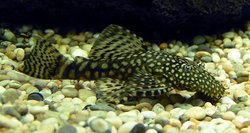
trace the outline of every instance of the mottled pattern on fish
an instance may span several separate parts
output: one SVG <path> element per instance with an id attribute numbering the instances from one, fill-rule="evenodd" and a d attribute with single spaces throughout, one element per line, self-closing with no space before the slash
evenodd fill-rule
<path id="1" fill-rule="evenodd" d="M 198 92 L 210 97 L 212 101 L 216 101 L 220 99 L 224 92 L 224 88 L 219 81 L 218 81 L 202 67 L 194 62 L 188 60 L 165 52 L 148 51 L 143 48 L 143 43 L 142 38 L 138 37 L 126 29 L 116 25 L 110 25 L 99 35 L 92 48 L 88 59 L 86 58 L 79 57 L 74 60 L 70 60 L 64 56 L 55 48 L 45 40 L 41 39 L 32 50 L 29 56 L 27 56 L 23 64 L 20 68 L 20 71 L 34 77 L 46 79 L 73 79 L 96 80 L 97 87 L 95 90 L 100 101 L 114 103 L 126 102 L 129 98 L 138 97 L 149 97 L 161 95 L 175 88 Z"/>

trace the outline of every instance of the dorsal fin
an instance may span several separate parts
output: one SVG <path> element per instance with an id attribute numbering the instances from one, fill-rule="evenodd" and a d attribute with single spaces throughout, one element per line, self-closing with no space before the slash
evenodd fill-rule
<path id="1" fill-rule="evenodd" d="M 137 37 L 136 35 L 132 33 L 127 29 L 124 28 L 120 26 L 111 24 L 103 30 L 95 42 L 90 52 L 89 58 L 92 59 L 108 59 L 118 57 L 125 54 L 143 51 L 145 51 L 146 50 L 142 48 L 143 41 L 141 37 Z"/>

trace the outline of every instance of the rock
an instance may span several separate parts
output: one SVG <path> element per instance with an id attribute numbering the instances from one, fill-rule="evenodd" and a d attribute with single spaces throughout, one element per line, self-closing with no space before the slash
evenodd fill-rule
<path id="1" fill-rule="evenodd" d="M 39 92 L 38 88 L 34 86 L 30 86 L 27 88 L 26 89 L 25 91 L 27 91 L 25 92 L 29 94 Z"/>
<path id="2" fill-rule="evenodd" d="M 244 90 L 240 89 L 237 89 L 235 90 L 233 95 L 236 100 L 243 102 L 247 100 L 248 100 L 249 96 Z"/>
<path id="3" fill-rule="evenodd" d="M 228 111 L 224 113 L 222 113 L 222 118 L 225 120 L 229 120 L 229 121 L 233 120 L 236 116 L 232 111 Z"/>
<path id="4" fill-rule="evenodd" d="M 85 51 L 79 48 L 77 49 L 72 50 L 71 54 L 73 58 L 76 58 L 77 56 L 87 58 L 88 57 L 88 53 Z"/>
<path id="5" fill-rule="evenodd" d="M 186 110 L 184 109 L 178 108 L 174 108 L 174 109 L 170 111 L 171 116 L 178 119 L 183 115 L 185 114 Z"/>
<path id="6" fill-rule="evenodd" d="M 33 115 L 29 113 L 30 114 L 26 114 L 26 115 L 22 117 L 21 121 L 23 122 L 21 123 L 27 124 L 32 122 L 33 120 L 34 122 L 34 116 Z"/>
<path id="7" fill-rule="evenodd" d="M 70 125 L 65 125 L 61 127 L 60 127 L 58 131 L 58 133 L 77 133 L 77 130 L 74 126 Z"/>
<path id="8" fill-rule="evenodd" d="M 157 115 L 155 118 L 155 123 L 157 124 L 161 124 L 163 126 L 169 123 L 170 117 L 170 113 L 166 111 L 164 112 L 162 112 L 158 114 Z"/>
<path id="9" fill-rule="evenodd" d="M 45 98 L 49 97 L 52 93 L 50 89 L 48 88 L 43 88 L 40 92 L 41 95 Z"/>
<path id="10" fill-rule="evenodd" d="M 179 94 L 171 94 L 169 97 L 170 101 L 173 103 L 183 103 L 186 99 Z"/>
<path id="11" fill-rule="evenodd" d="M 131 110 L 133 111 L 125 112 L 124 112 L 118 115 L 120 116 L 117 117 L 122 118 L 120 119 L 124 122 L 129 122 L 133 121 L 136 122 L 140 122 L 143 118 L 143 117 L 140 113 L 140 112 L 136 110 Z"/>
<path id="12" fill-rule="evenodd" d="M 195 36 L 193 39 L 193 43 L 196 44 L 200 44 L 205 43 L 206 40 L 205 39 L 203 36 Z"/>
<path id="13" fill-rule="evenodd" d="M 17 81 L 13 80 L 11 81 L 10 81 L 8 85 L 9 85 L 9 88 L 13 88 L 18 89 L 21 85 L 21 83 Z"/>
<path id="14" fill-rule="evenodd" d="M 16 102 L 15 104 L 15 108 L 19 113 L 19 114 L 23 115 L 22 116 L 27 114 L 28 112 L 28 108 L 27 104 L 26 104 L 22 102 Z"/>
<path id="15" fill-rule="evenodd" d="M 180 120 L 174 118 L 170 118 L 170 123 L 169 124 L 174 127 L 180 128 L 182 124 L 181 124 Z"/>
<path id="16" fill-rule="evenodd" d="M 217 63 L 220 62 L 220 58 L 219 54 L 215 53 L 212 53 L 212 61 Z"/>
<path id="17" fill-rule="evenodd" d="M 14 128 L 18 127 L 22 125 L 23 124 L 14 117 L 11 117 L 7 115 L 8 116 L 5 116 L 1 114 L 0 115 L 0 125 L 3 127 L 10 128 Z"/>
<path id="18" fill-rule="evenodd" d="M 180 129 L 183 130 L 194 129 L 196 126 L 197 125 L 193 122 L 191 121 L 187 121 L 183 123 Z"/>
<path id="19" fill-rule="evenodd" d="M 201 120 L 205 118 L 206 114 L 206 112 L 203 108 L 199 107 L 193 107 L 189 109 L 185 112 L 185 116 L 188 118 L 194 118 L 198 120 Z"/>
<path id="20" fill-rule="evenodd" d="M 243 109 L 245 108 L 243 103 L 238 103 L 240 104 L 235 104 L 231 106 L 228 110 L 228 111 L 232 111 L 233 112 L 236 114 L 241 110 L 245 110 Z"/>
<path id="21" fill-rule="evenodd" d="M 137 124 L 134 126 L 130 132 L 131 133 L 145 133 L 146 129 L 144 125 L 139 123 L 140 124 Z"/>
<path id="22" fill-rule="evenodd" d="M 76 41 L 83 42 L 85 41 L 85 36 L 83 35 L 74 35 L 74 37 L 73 35 L 71 39 Z"/>
<path id="23" fill-rule="evenodd" d="M 237 104 L 229 97 L 223 97 L 221 101 L 222 101 L 222 104 L 225 104 L 229 106 L 229 107 L 235 104 Z"/>
<path id="24" fill-rule="evenodd" d="M 123 123 L 121 119 L 119 117 L 115 116 L 115 117 L 106 118 L 106 121 L 110 122 L 115 128 L 119 129 L 119 128 Z"/>
<path id="25" fill-rule="evenodd" d="M 61 91 L 63 95 L 65 95 L 67 97 L 77 97 L 78 95 L 78 91 L 76 90 L 74 85 L 67 85 L 63 87 Z"/>
<path id="26" fill-rule="evenodd" d="M 65 38 L 61 39 L 62 46 L 63 45 L 69 45 L 71 40 L 71 38 Z M 61 51 L 60 50 L 60 52 L 61 52 Z"/>
<path id="27" fill-rule="evenodd" d="M 90 51 L 93 45 L 89 44 L 84 44 L 82 47 L 83 50 L 89 53 L 90 53 Z"/>
<path id="28" fill-rule="evenodd" d="M 199 45 L 197 49 L 197 51 L 205 51 L 209 53 L 212 53 L 212 51 L 208 45 L 207 45 L 201 44 L 203 45 Z"/>
<path id="29" fill-rule="evenodd" d="M 235 48 L 235 43 L 230 41 L 231 42 L 225 42 L 223 46 L 225 47 L 223 48 Z"/>
<path id="30" fill-rule="evenodd" d="M 232 120 L 232 124 L 233 122 L 235 126 L 241 129 L 242 128 L 250 126 L 250 120 L 247 118 L 242 117 L 244 116 L 236 116 L 234 120 Z"/>
<path id="31" fill-rule="evenodd" d="M 248 110 L 240 110 L 237 114 L 237 116 L 243 116 L 244 118 L 248 118 L 250 121 L 250 111 Z"/>
<path id="32" fill-rule="evenodd" d="M 152 111 L 156 113 L 157 114 L 158 114 L 165 111 L 165 110 L 164 106 L 159 103 L 158 103 L 154 105 L 152 109 Z"/>
<path id="33" fill-rule="evenodd" d="M 24 59 L 25 55 L 25 51 L 21 48 L 18 48 L 14 50 L 14 51 L 17 61 L 22 61 Z"/>
<path id="34" fill-rule="evenodd" d="M 18 99 L 20 95 L 17 91 L 17 90 L 9 88 L 9 89 L 6 90 L 2 95 L 3 99 L 5 103 L 9 102 L 14 103 L 14 101 Z"/>
<path id="35" fill-rule="evenodd" d="M 86 101 L 87 104 L 95 104 L 97 99 L 96 96 L 91 96 L 87 98 Z"/>
<path id="36" fill-rule="evenodd" d="M 144 117 L 146 119 L 152 119 L 156 117 L 156 113 L 152 111 L 142 111 L 141 113 Z"/>
<path id="37" fill-rule="evenodd" d="M 89 97 L 97 95 L 91 90 L 85 89 L 80 89 L 78 92 L 78 97 L 82 100 L 84 101 Z"/>
<path id="38" fill-rule="evenodd" d="M 3 36 L 6 40 L 10 41 L 14 41 L 16 38 L 14 33 L 7 29 L 5 29 L 4 32 Z"/>
<path id="39" fill-rule="evenodd" d="M 230 49 L 230 51 L 228 53 L 227 57 L 230 61 L 235 62 L 239 62 L 241 59 L 241 54 L 238 49 Z"/>
<path id="40" fill-rule="evenodd" d="M 122 125 L 118 130 L 118 133 L 128 133 L 132 131 L 132 130 L 135 126 L 136 125 L 139 123 L 131 121 L 129 122 L 127 122 Z"/>
<path id="41" fill-rule="evenodd" d="M 234 32 L 230 31 L 231 32 L 226 32 L 221 35 L 225 38 L 233 39 L 234 38 L 236 34 Z"/>
<path id="42" fill-rule="evenodd" d="M 48 105 L 41 106 L 37 105 L 35 106 L 29 106 L 29 112 L 32 114 L 44 113 L 49 110 Z"/>
<path id="43" fill-rule="evenodd" d="M 89 117 L 88 123 L 89 127 L 95 132 L 102 133 L 106 133 L 111 132 L 111 124 L 107 121 L 104 119 L 100 117 L 91 117 L 90 119 Z"/>
<path id="44" fill-rule="evenodd" d="M 8 71 L 7 74 L 12 80 L 16 80 L 20 82 L 26 82 L 30 80 L 29 76 L 25 75 L 22 73 L 21 73 L 14 71 Z"/>
<path id="45" fill-rule="evenodd" d="M 22 118 L 21 117 L 21 116 L 17 110 L 15 108 L 11 107 L 4 107 L 2 111 L 3 113 L 17 118 L 18 119 Z"/>
<path id="46" fill-rule="evenodd" d="M 158 131 L 154 129 L 149 129 L 144 133 L 158 133 Z M 144 132 L 139 132 L 142 133 Z M 136 133 L 135 131 L 134 133 Z"/>
<path id="47" fill-rule="evenodd" d="M 44 100 L 44 98 L 42 94 L 38 92 L 33 92 L 29 94 L 27 100 L 31 100 L 42 101 Z"/>

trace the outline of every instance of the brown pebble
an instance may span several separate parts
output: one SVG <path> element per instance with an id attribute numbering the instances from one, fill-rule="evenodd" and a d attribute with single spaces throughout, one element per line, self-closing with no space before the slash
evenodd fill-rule
<path id="1" fill-rule="evenodd" d="M 168 44 L 164 42 L 165 43 L 161 43 L 159 46 L 161 50 L 168 48 Z"/>
<path id="2" fill-rule="evenodd" d="M 135 106 L 135 109 L 140 110 L 143 108 L 145 108 L 145 107 L 149 109 L 150 110 L 152 110 L 152 105 L 150 103 L 142 102 L 144 103 L 140 103 Z"/>
<path id="3" fill-rule="evenodd" d="M 175 127 L 180 128 L 182 124 L 181 123 L 178 119 L 172 118 L 170 120 L 170 125 L 174 126 Z"/>
<path id="4" fill-rule="evenodd" d="M 210 121 L 214 118 L 208 116 L 204 118 L 204 121 Z"/>
<path id="5" fill-rule="evenodd" d="M 17 57 L 16 56 L 14 52 L 12 51 L 8 51 L 5 53 L 7 57 L 13 60 Z"/>
<path id="6" fill-rule="evenodd" d="M 206 56 L 212 57 L 211 56 L 211 54 L 205 51 L 198 51 L 195 56 L 197 59 L 201 59 L 201 57 Z"/>
<path id="7" fill-rule="evenodd" d="M 4 66 L 3 64 L 3 69 L 6 70 L 13 70 L 13 67 L 9 65 L 5 64 Z"/>
<path id="8" fill-rule="evenodd" d="M 245 105 L 249 107 L 250 107 L 250 99 L 249 99 L 243 103 L 245 104 Z"/>

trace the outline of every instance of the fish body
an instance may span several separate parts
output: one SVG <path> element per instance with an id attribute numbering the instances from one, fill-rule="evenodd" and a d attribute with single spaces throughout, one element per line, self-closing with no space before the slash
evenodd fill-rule
<path id="1" fill-rule="evenodd" d="M 202 67 L 194 62 L 188 60 L 166 52 L 148 51 L 143 48 L 143 43 L 142 38 L 138 37 L 125 28 L 115 25 L 110 25 L 101 33 L 95 42 L 90 52 L 89 58 L 78 57 L 74 60 L 70 60 L 64 56 L 54 47 L 45 40 L 41 39 L 32 50 L 30 54 L 25 60 L 19 70 L 31 76 L 46 79 L 73 79 L 96 80 L 97 87 L 95 90 L 99 99 L 105 102 L 116 103 L 124 102 L 128 101 L 130 97 L 149 97 L 161 95 L 175 88 L 184 89 L 201 93 L 215 101 L 219 100 L 222 96 L 224 92 L 224 88 L 220 82 L 218 81 Z"/>

